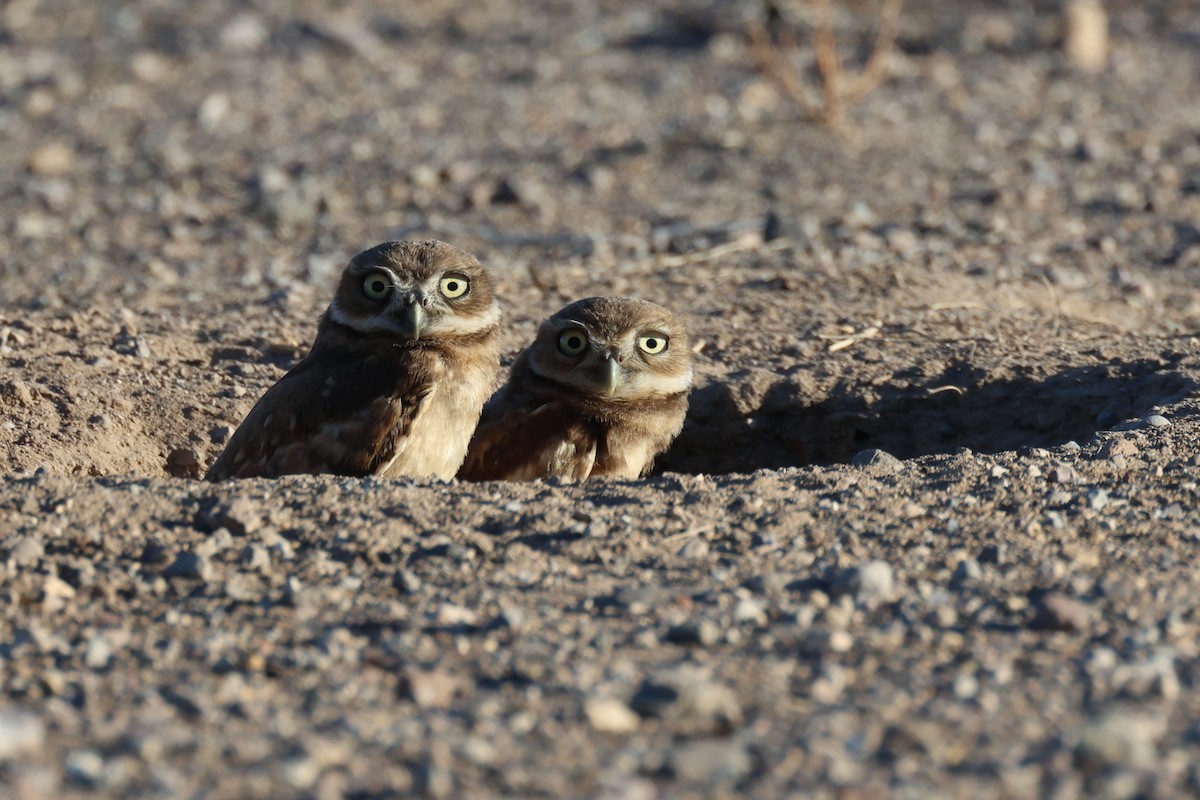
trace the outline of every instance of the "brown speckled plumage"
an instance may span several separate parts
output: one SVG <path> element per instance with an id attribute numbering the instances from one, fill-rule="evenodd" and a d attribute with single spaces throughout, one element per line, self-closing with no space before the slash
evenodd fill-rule
<path id="1" fill-rule="evenodd" d="M 499 311 L 487 274 L 473 257 L 443 242 L 389 242 L 356 255 L 344 271 L 333 300 L 321 319 L 311 352 L 262 397 L 242 423 L 205 477 L 212 480 L 304 473 L 332 473 L 355 476 L 431 475 L 449 479 L 458 470 L 484 401 L 494 384 L 499 367 Z M 445 290 L 458 291 L 465 282 L 469 287 L 461 297 L 449 298 Z M 372 300 L 367 289 L 385 294 Z"/>
<path id="2" fill-rule="evenodd" d="M 635 478 L 645 475 L 682 428 L 692 379 L 691 353 L 684 327 L 666 308 L 638 299 L 603 297 L 576 301 L 542 323 L 535 341 L 518 356 L 507 383 L 488 402 L 458 477 L 469 480 L 526 480 L 555 476 L 576 479 L 598 476 Z M 662 352 L 650 353 L 639 342 L 666 345 Z M 578 353 L 567 352 L 575 346 L 584 348 Z"/>

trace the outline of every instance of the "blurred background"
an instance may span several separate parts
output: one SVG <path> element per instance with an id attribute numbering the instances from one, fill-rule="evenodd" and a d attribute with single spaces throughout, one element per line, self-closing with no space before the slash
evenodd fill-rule
<path id="1" fill-rule="evenodd" d="M 609 276 L 632 264 L 715 251 L 778 259 L 785 280 L 816 269 L 835 275 L 888 264 L 921 274 L 965 276 L 987 291 L 1008 286 L 1028 303 L 1051 291 L 1059 308 L 1122 325 L 1182 329 L 1200 319 L 1194 288 L 1200 270 L 1200 13 L 1195 2 L 904 2 L 584 2 L 293 2 L 7 0 L 0 13 L 0 290 L 5 304 L 195 303 L 323 288 L 352 253 L 387 238 L 439 237 L 474 250 L 499 272 L 533 270 L 541 282 L 568 268 Z M 829 118 L 817 29 L 824 23 L 835 41 L 844 90 L 866 69 L 877 82 Z"/>

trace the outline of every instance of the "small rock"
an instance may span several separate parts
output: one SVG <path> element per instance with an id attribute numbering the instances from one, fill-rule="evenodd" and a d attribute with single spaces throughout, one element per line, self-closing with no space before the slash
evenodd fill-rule
<path id="1" fill-rule="evenodd" d="M 85 665 L 91 670 L 103 670 L 109 665 L 112 655 L 112 645 L 105 636 L 96 635 L 91 637 L 87 643 L 84 660 Z"/>
<path id="2" fill-rule="evenodd" d="M 63 142 L 49 142 L 39 147 L 30 154 L 27 164 L 28 171 L 36 175 L 45 176 L 60 176 L 68 173 L 74 168 L 76 160 L 76 153 L 69 145 Z"/>
<path id="3" fill-rule="evenodd" d="M 421 590 L 423 583 L 419 576 L 410 570 L 401 570 L 394 575 L 392 582 L 393 587 L 399 592 L 403 594 L 416 594 Z"/>
<path id="4" fill-rule="evenodd" d="M 1050 592 L 1037 599 L 1034 605 L 1034 615 L 1029 625 L 1033 630 L 1079 632 L 1089 629 L 1092 619 L 1092 609 L 1084 603 L 1057 592 Z"/>
<path id="5" fill-rule="evenodd" d="M 666 633 L 665 640 L 672 643 L 708 647 L 716 643 L 721 637 L 721 630 L 716 623 L 709 619 L 703 619 L 697 622 L 690 622 L 672 626 Z"/>
<path id="6" fill-rule="evenodd" d="M 228 425 L 219 425 L 209 429 L 209 438 L 212 443 L 216 445 L 224 445 L 232 435 L 234 431 L 233 427 Z"/>
<path id="7" fill-rule="evenodd" d="M 733 617 L 736 622 L 744 624 L 749 623 L 761 624 L 765 622 L 767 618 L 766 610 L 763 604 L 759 601 L 753 598 L 741 598 L 734 608 Z"/>
<path id="8" fill-rule="evenodd" d="M 1063 44 L 1064 52 L 1072 64 L 1079 69 L 1088 72 L 1102 72 L 1107 65 L 1108 55 L 1109 19 L 1100 0 L 1071 0 L 1065 6 L 1065 34 Z"/>
<path id="9" fill-rule="evenodd" d="M 877 224 L 878 218 L 874 211 L 864 201 L 856 201 L 852 205 L 849 211 L 844 218 L 844 222 L 848 227 L 856 229 L 862 229 L 872 227 Z"/>
<path id="10" fill-rule="evenodd" d="M 676 778 L 682 781 L 709 786 L 716 784 L 734 784 L 750 773 L 752 765 L 751 758 L 745 746 L 738 741 L 722 740 L 699 740 L 680 744 L 670 755 L 669 768 Z"/>
<path id="11" fill-rule="evenodd" d="M 677 555 L 684 559 L 691 561 L 695 561 L 702 560 L 708 557 L 710 553 L 710 548 L 707 542 L 702 538 L 697 536 L 688 538 L 677 551 Z"/>
<path id="12" fill-rule="evenodd" d="M 45 728 L 39 717 L 22 709 L 9 707 L 0 709 L 0 760 L 7 760 L 22 756 L 38 754 L 41 750 L 45 740 Z"/>
<path id="13" fill-rule="evenodd" d="M 171 451 L 166 462 L 166 470 L 169 475 L 176 478 L 199 479 L 202 471 L 200 456 L 193 448 L 176 448 Z"/>
<path id="14" fill-rule="evenodd" d="M 74 783 L 87 787 L 96 787 L 100 783 L 105 763 L 99 754 L 91 750 L 75 750 L 68 753 L 65 760 L 65 768 L 68 778 Z"/>
<path id="15" fill-rule="evenodd" d="M 217 504 L 197 514 L 196 525 L 202 530 L 210 531 L 220 527 L 226 528 L 235 535 L 242 536 L 255 532 L 262 527 L 263 519 L 260 506 L 247 497 L 241 496 L 227 502 Z"/>
<path id="16" fill-rule="evenodd" d="M 265 573 L 269 572 L 271 567 L 271 560 L 269 552 L 266 547 L 260 544 L 253 544 L 245 546 L 239 558 L 239 563 L 249 570 Z"/>
<path id="17" fill-rule="evenodd" d="M 1102 510 L 1108 505 L 1109 497 L 1107 490 L 1098 487 L 1094 487 L 1087 492 L 1087 503 L 1090 508 L 1094 510 Z"/>
<path id="18" fill-rule="evenodd" d="M 851 595 L 859 605 L 872 608 L 890 600 L 895 590 L 893 571 L 888 563 L 878 560 L 872 560 L 845 569 L 836 577 L 831 588 L 832 596 L 837 597 Z"/>
<path id="19" fill-rule="evenodd" d="M 1048 480 L 1055 483 L 1064 484 L 1068 484 L 1073 483 L 1076 479 L 1076 474 L 1074 469 L 1070 465 L 1061 463 L 1055 465 L 1048 474 Z"/>
<path id="20" fill-rule="evenodd" d="M 219 553 L 229 549 L 233 547 L 234 541 L 231 533 L 227 528 L 220 527 L 211 533 L 205 543 L 212 554 Z"/>
<path id="21" fill-rule="evenodd" d="M 640 716 L 625 703 L 615 698 L 591 698 L 585 703 L 584 711 L 593 729 L 601 733 L 627 734 L 636 731 L 640 724 Z"/>
<path id="22" fill-rule="evenodd" d="M 224 595 L 238 603 L 254 603 L 261 599 L 261 593 L 259 589 L 257 580 L 242 573 L 235 573 L 228 578 L 224 586 Z"/>
<path id="23" fill-rule="evenodd" d="M 970 558 L 966 558 L 959 562 L 951 579 L 951 586 L 957 588 L 976 583 L 982 578 L 982 569 L 980 565 L 976 560 Z"/>
<path id="24" fill-rule="evenodd" d="M 522 198 L 516 187 L 512 181 L 506 177 L 500 179 L 495 185 L 489 197 L 489 203 L 492 205 L 501 205 L 518 204 L 522 202 Z"/>
<path id="25" fill-rule="evenodd" d="M 448 673 L 439 669 L 427 670 L 411 668 L 403 671 L 401 688 L 403 695 L 414 702 L 419 708 L 429 708 L 444 709 L 449 707 L 462 688 L 461 681 Z"/>
<path id="26" fill-rule="evenodd" d="M 9 551 L 9 559 L 16 565 L 20 567 L 33 567 L 44 557 L 44 546 L 40 539 L 30 536 L 22 536 L 17 538 Z"/>
<path id="27" fill-rule="evenodd" d="M 1170 426 L 1170 421 L 1162 415 L 1157 414 L 1153 414 L 1146 417 L 1145 420 L 1146 424 L 1150 427 L 1157 428 L 1164 428 Z"/>
<path id="28" fill-rule="evenodd" d="M 310 608 L 316 604 L 317 598 L 312 589 L 306 588 L 302 582 L 295 576 L 289 576 L 286 581 L 280 601 L 284 605 L 297 609 Z"/>
<path id="29" fill-rule="evenodd" d="M 769 242 L 779 239 L 785 239 L 797 241 L 805 241 L 807 237 L 798 221 L 793 218 L 781 216 L 778 212 L 772 209 L 768 211 L 764 219 L 761 235 L 764 242 Z"/>
<path id="30" fill-rule="evenodd" d="M 1124 664 L 1117 667 L 1111 673 L 1111 684 L 1114 691 L 1121 697 L 1133 700 L 1143 700 L 1160 698 L 1168 702 L 1174 702 L 1180 694 L 1180 685 L 1172 652 L 1164 649 L 1148 660 L 1133 664 Z"/>
<path id="31" fill-rule="evenodd" d="M 177 555 L 174 561 L 164 569 L 162 575 L 166 578 L 179 578 L 197 580 L 204 582 L 210 581 L 212 577 L 212 567 L 207 557 L 192 551 L 183 551 Z"/>
<path id="32" fill-rule="evenodd" d="M 656 717 L 668 722 L 676 732 L 684 735 L 729 733 L 741 724 L 743 717 L 741 707 L 733 690 L 712 680 L 706 669 L 690 665 L 684 665 L 658 674 L 646 680 L 632 698 L 630 706 L 643 717 Z"/>
<path id="33" fill-rule="evenodd" d="M 42 586 L 43 596 L 43 600 L 54 600 L 69 599 L 74 597 L 76 593 L 74 588 L 69 584 L 63 580 L 55 576 L 48 576 L 43 582 Z"/>
<path id="34" fill-rule="evenodd" d="M 7 381 L 0 384 L 0 398 L 19 406 L 30 407 L 34 405 L 35 396 L 34 391 L 30 385 L 22 381 Z"/>
<path id="35" fill-rule="evenodd" d="M 853 466 L 874 468 L 890 472 L 898 470 L 903 467 L 903 462 L 891 454 L 879 449 L 867 449 L 857 453 L 852 457 L 850 462 Z"/>
<path id="36" fill-rule="evenodd" d="M 800 642 L 800 648 L 803 652 L 813 655 L 823 655 L 827 653 L 847 653 L 853 647 L 854 641 L 850 633 L 844 630 L 832 630 L 823 628 L 809 631 Z"/>
<path id="37" fill-rule="evenodd" d="M 1122 712 L 1112 712 L 1086 725 L 1074 753 L 1075 765 L 1084 771 L 1101 772 L 1112 768 L 1148 769 L 1154 766 L 1157 759 L 1156 741 L 1165 733 L 1166 721 Z"/>
<path id="38" fill-rule="evenodd" d="M 248 13 L 240 13 L 232 18 L 219 33 L 220 44 L 226 49 L 245 52 L 257 49 L 266 41 L 270 34 L 265 24 L 255 15 Z"/>
<path id="39" fill-rule="evenodd" d="M 1000 565 L 1006 563 L 1007 559 L 1007 546 L 1003 544 L 989 544 L 982 548 L 979 553 L 978 562 L 981 564 L 993 564 Z"/>
<path id="40" fill-rule="evenodd" d="M 1103 458 L 1111 459 L 1118 456 L 1131 457 L 1138 454 L 1138 449 L 1135 443 L 1127 439 L 1116 439 L 1108 442 L 1100 449 L 1099 456 Z"/>

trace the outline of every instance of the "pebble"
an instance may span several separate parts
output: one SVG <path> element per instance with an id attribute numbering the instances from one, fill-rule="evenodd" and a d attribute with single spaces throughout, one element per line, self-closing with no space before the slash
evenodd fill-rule
<path id="1" fill-rule="evenodd" d="M 703 619 L 696 622 L 689 622 L 672 626 L 668 630 L 665 636 L 665 640 L 672 643 L 705 647 L 711 646 L 720 640 L 722 632 L 719 626 L 710 619 Z"/>
<path id="2" fill-rule="evenodd" d="M 1120 697 L 1132 700 L 1162 699 L 1169 703 L 1174 702 L 1180 694 L 1180 684 L 1172 653 L 1164 648 L 1148 660 L 1132 664 L 1123 664 L 1113 669 L 1110 678 L 1113 690 Z"/>
<path id="3" fill-rule="evenodd" d="M 641 720 L 640 716 L 625 703 L 615 698 L 591 698 L 585 703 L 584 711 L 593 729 L 602 733 L 625 734 L 632 733 L 638 729 Z"/>
<path id="4" fill-rule="evenodd" d="M 704 668 L 691 665 L 683 665 L 659 673 L 643 682 L 630 702 L 631 707 L 643 717 L 656 717 L 669 722 L 674 730 L 682 735 L 715 734 L 728 733 L 740 725 L 743 717 L 741 707 L 733 690 L 723 684 L 715 682 Z"/>
<path id="5" fill-rule="evenodd" d="M 209 438 L 212 443 L 216 445 L 224 445 L 232 435 L 234 431 L 233 427 L 228 425 L 219 425 L 212 427 L 209 431 Z"/>
<path id="6" fill-rule="evenodd" d="M 401 570 L 394 575 L 392 582 L 393 587 L 399 592 L 403 594 L 416 594 L 421 590 L 423 583 L 420 577 L 415 573 L 410 570 Z"/>
<path id="7" fill-rule="evenodd" d="M 1106 458 L 1111 459 L 1118 456 L 1131 457 L 1138 454 L 1138 448 L 1136 444 L 1128 439 L 1121 438 L 1108 441 L 1100 450 L 1098 455 L 1102 458 Z"/>
<path id="8" fill-rule="evenodd" d="M 1050 592 L 1037 599 L 1034 604 L 1034 614 L 1029 626 L 1034 630 L 1078 632 L 1087 630 L 1091 626 L 1092 616 L 1092 609 L 1082 602 L 1057 592 Z"/>
<path id="9" fill-rule="evenodd" d="M 868 228 L 876 225 L 878 221 L 878 217 L 868 204 L 862 201 L 856 201 L 852 205 L 849 211 L 844 218 L 844 222 L 848 227 L 858 229 Z"/>
<path id="10" fill-rule="evenodd" d="M 227 502 L 220 503 L 198 514 L 196 522 L 198 528 L 210 531 L 220 527 L 226 528 L 235 536 L 244 536 L 259 530 L 263 524 L 262 514 L 258 504 L 246 497 L 242 496 Z"/>
<path id="11" fill-rule="evenodd" d="M 173 477 L 189 479 L 200 479 L 202 470 L 201 455 L 193 448 L 176 448 L 171 451 L 167 458 L 165 468 L 167 473 Z"/>
<path id="12" fill-rule="evenodd" d="M 1109 504 L 1109 495 L 1106 489 L 1095 487 L 1087 491 L 1087 503 L 1090 508 L 1094 510 L 1102 510 Z"/>
<path id="13" fill-rule="evenodd" d="M 271 567 L 271 560 L 269 552 L 266 547 L 260 544 L 250 544 L 244 548 L 238 560 L 242 566 L 249 570 L 265 573 L 269 572 Z"/>
<path id="14" fill-rule="evenodd" d="M 250 603 L 257 602 L 261 596 L 256 579 L 241 573 L 235 573 L 228 578 L 224 586 L 224 595 L 235 601 L 242 603 Z"/>
<path id="15" fill-rule="evenodd" d="M 183 551 L 177 555 L 174 561 L 164 569 L 162 576 L 168 578 L 179 578 L 199 580 L 205 582 L 210 581 L 213 573 L 211 564 L 208 558 L 196 552 L 190 551 Z"/>
<path id="16" fill-rule="evenodd" d="M 1074 469 L 1069 465 L 1060 463 L 1053 466 L 1048 474 L 1048 480 L 1055 483 L 1066 484 L 1073 483 L 1076 479 L 1076 474 Z"/>
<path id="17" fill-rule="evenodd" d="M 1006 545 L 999 543 L 985 545 L 979 552 L 978 561 L 981 564 L 993 564 L 1000 565 L 1006 563 L 1008 554 Z"/>
<path id="18" fill-rule="evenodd" d="M 733 617 L 736 622 L 744 624 L 747 623 L 762 624 L 766 622 L 767 618 L 766 608 L 763 603 L 753 598 L 746 597 L 739 600 L 734 608 Z"/>
<path id="19" fill-rule="evenodd" d="M 91 670 L 103 670 L 108 666 L 111 660 L 113 650 L 110 641 L 104 636 L 96 635 L 89 638 L 85 649 L 84 663 Z"/>
<path id="20" fill-rule="evenodd" d="M 966 558 L 959 562 L 955 570 L 951 579 L 951 586 L 958 588 L 978 582 L 982 577 L 982 569 L 979 562 L 974 559 Z"/>
<path id="21" fill-rule="evenodd" d="M 437 669 L 426 670 L 411 668 L 403 672 L 403 693 L 420 708 L 429 708 L 444 709 L 449 707 L 462 690 L 462 681 L 445 671 Z"/>
<path id="22" fill-rule="evenodd" d="M 22 536 L 17 538 L 9 552 L 9 559 L 16 565 L 20 567 L 33 567 L 43 558 L 45 550 L 40 539 L 29 536 Z"/>
<path id="23" fill-rule="evenodd" d="M 890 600 L 895 590 L 893 570 L 886 561 L 872 560 L 845 569 L 835 579 L 831 587 L 832 594 L 835 598 L 848 595 L 853 597 L 857 603 L 865 607 L 872 608 Z"/>
<path id="24" fill-rule="evenodd" d="M 857 453 L 852 457 L 850 462 L 853 466 L 874 468 L 889 472 L 893 472 L 902 468 L 903 462 L 891 454 L 879 449 L 867 449 Z"/>
<path id="25" fill-rule="evenodd" d="M 1107 14 L 1100 0 L 1070 0 L 1065 7 L 1065 31 L 1063 45 L 1064 52 L 1071 63 L 1080 70 L 1093 73 L 1103 71 L 1107 64 L 1108 56 L 1109 23 Z"/>
<path id="26" fill-rule="evenodd" d="M 1150 427 L 1157 428 L 1164 428 L 1170 426 L 1170 421 L 1164 416 L 1157 414 L 1153 414 L 1146 417 L 1145 420 L 1146 424 Z"/>
<path id="27" fill-rule="evenodd" d="M 289 576 L 286 580 L 280 600 L 283 605 L 298 609 L 309 608 L 315 605 L 318 599 L 313 590 L 308 588 L 296 576 Z"/>
<path id="28" fill-rule="evenodd" d="M 73 782 L 85 787 L 97 787 L 100 783 L 104 767 L 104 761 L 98 753 L 92 750 L 75 750 L 68 753 L 65 760 L 65 768 L 68 778 Z"/>
<path id="29" fill-rule="evenodd" d="M 847 653 L 853 646 L 854 640 L 850 633 L 844 630 L 814 629 L 805 634 L 800 644 L 800 648 L 803 652 L 813 655 L 823 655 L 827 653 Z"/>
<path id="30" fill-rule="evenodd" d="M 752 764 L 750 755 L 744 745 L 737 741 L 708 739 L 687 742 L 676 747 L 669 757 L 669 768 L 677 779 L 707 786 L 736 783 L 750 772 Z"/>
<path id="31" fill-rule="evenodd" d="M 11 759 L 29 754 L 37 754 L 41 749 L 45 740 L 45 728 L 40 718 L 32 713 L 19 708 L 10 707 L 0 709 L 0 760 Z"/>
<path id="32" fill-rule="evenodd" d="M 1114 768 L 1145 769 L 1153 767 L 1157 759 L 1157 748 L 1155 743 L 1165 732 L 1165 721 L 1123 712 L 1111 712 L 1085 725 L 1074 755 L 1075 765 L 1086 772 L 1099 772 Z"/>
<path id="33" fill-rule="evenodd" d="M 76 153 L 68 144 L 61 142 L 49 142 L 39 147 L 30 154 L 27 164 L 28 170 L 35 175 L 46 176 L 59 176 L 67 174 L 74 168 L 76 160 Z"/>

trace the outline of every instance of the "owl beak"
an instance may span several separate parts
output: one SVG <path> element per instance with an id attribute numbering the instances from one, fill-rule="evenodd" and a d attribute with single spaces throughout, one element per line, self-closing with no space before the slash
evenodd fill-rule
<path id="1" fill-rule="evenodd" d="M 426 326 L 427 320 L 427 316 L 425 310 L 419 303 L 414 301 L 409 304 L 406 310 L 406 318 L 411 329 L 411 335 L 414 340 L 419 339 L 423 330 Z"/>
<path id="2" fill-rule="evenodd" d="M 601 373 L 603 382 L 609 396 L 615 395 L 623 374 L 623 368 L 614 358 L 610 357 L 604 361 Z"/>

